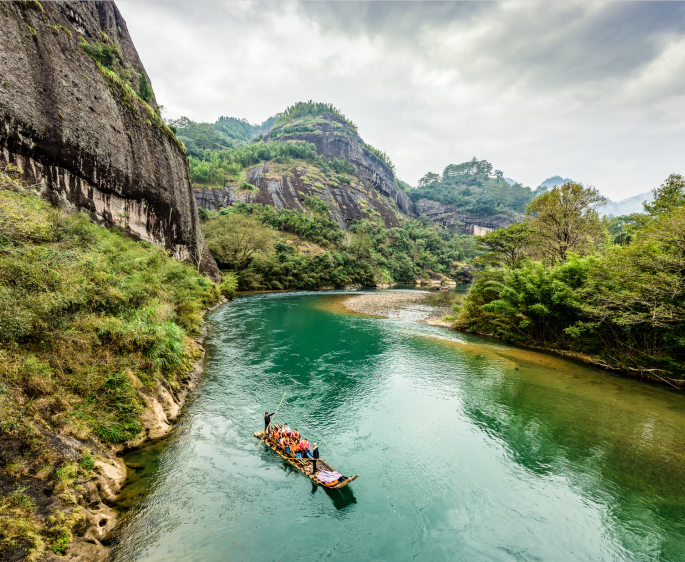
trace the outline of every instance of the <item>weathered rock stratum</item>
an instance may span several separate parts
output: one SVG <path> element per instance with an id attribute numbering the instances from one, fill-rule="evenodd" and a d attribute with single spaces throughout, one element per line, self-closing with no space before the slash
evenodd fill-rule
<path id="1" fill-rule="evenodd" d="M 359 177 L 366 184 L 395 203 L 401 212 L 407 215 L 415 215 L 413 204 L 404 191 L 400 189 L 395 181 L 393 173 L 389 167 L 377 156 L 364 146 L 363 141 L 355 135 L 350 134 L 349 128 L 343 120 L 333 115 L 327 115 L 325 119 L 317 123 L 315 132 L 298 132 L 288 133 L 288 126 L 279 127 L 285 134 L 280 138 L 284 140 L 299 140 L 313 143 L 317 148 L 318 153 L 330 158 L 343 158 L 356 167 L 359 171 Z M 279 128 L 275 128 L 274 132 L 279 133 Z"/>
<path id="2" fill-rule="evenodd" d="M 485 218 L 467 214 L 455 206 L 448 206 L 438 202 L 426 199 L 420 199 L 415 204 L 416 211 L 418 215 L 428 217 L 437 225 L 450 229 L 457 228 L 464 234 L 480 236 L 484 235 L 496 229 L 508 226 L 514 222 L 507 215 L 496 215 Z"/>
<path id="3" fill-rule="evenodd" d="M 148 104 L 138 97 L 136 87 L 141 74 L 147 76 L 120 12 L 113 2 L 0 2 L 0 162 L 18 165 L 37 193 L 58 205 L 89 213 L 94 221 L 109 226 L 119 226 L 135 237 L 168 248 L 178 258 L 197 263 L 203 253 L 203 239 L 182 146 L 160 119 L 153 96 L 147 95 Z M 105 46 L 119 57 L 117 61 L 129 76 L 128 82 L 96 64 L 83 48 L 87 44 Z M 215 278 L 219 275 L 214 261 L 205 251 L 201 269 Z"/>

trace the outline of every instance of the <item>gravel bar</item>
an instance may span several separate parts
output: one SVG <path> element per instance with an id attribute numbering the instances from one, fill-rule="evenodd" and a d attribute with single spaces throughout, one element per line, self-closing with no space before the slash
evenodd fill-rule
<path id="1" fill-rule="evenodd" d="M 395 290 L 391 291 L 381 291 L 351 296 L 343 302 L 344 306 L 353 311 L 364 314 L 397 319 L 415 321 L 433 324 L 448 325 L 441 322 L 442 317 L 452 313 L 449 308 L 433 306 L 425 303 L 432 294 L 421 291 L 404 291 Z"/>

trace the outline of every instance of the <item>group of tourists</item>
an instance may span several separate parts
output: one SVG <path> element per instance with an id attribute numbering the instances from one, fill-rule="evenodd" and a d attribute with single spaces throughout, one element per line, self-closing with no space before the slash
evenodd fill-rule
<path id="1" fill-rule="evenodd" d="M 331 468 L 317 472 L 317 461 L 320 457 L 316 442 L 311 447 L 307 440 L 302 437 L 297 429 L 292 430 L 287 423 L 271 425 L 271 417 L 276 414 L 265 412 L 265 429 L 263 438 L 268 440 L 285 454 L 292 462 L 299 463 L 307 474 L 305 465 L 311 463 L 312 467 L 311 475 L 320 483 L 327 487 L 334 487 L 349 479 Z M 324 468 L 328 467 L 324 462 Z"/>
<path id="2" fill-rule="evenodd" d="M 271 417 L 275 414 L 269 414 L 268 411 L 265 415 L 265 430 L 267 433 L 267 438 L 280 447 L 285 454 L 303 462 L 312 462 L 312 474 L 315 474 L 317 470 L 317 459 L 319 459 L 319 452 L 316 442 L 311 447 L 307 440 L 302 437 L 297 429 L 293 430 L 289 427 L 287 423 L 283 424 L 271 425 Z"/>

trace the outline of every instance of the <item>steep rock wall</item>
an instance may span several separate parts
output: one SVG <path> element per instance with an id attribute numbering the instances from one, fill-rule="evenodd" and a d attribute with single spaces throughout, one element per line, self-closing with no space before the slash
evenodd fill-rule
<path id="1" fill-rule="evenodd" d="M 246 173 L 248 183 L 256 187 L 256 191 L 247 191 L 238 186 L 227 186 L 223 188 L 195 187 L 194 191 L 198 206 L 212 211 L 238 203 L 259 203 L 273 206 L 278 209 L 304 210 L 303 202 L 306 196 L 318 197 L 329 206 L 329 218 L 337 223 L 343 230 L 347 229 L 351 221 L 371 217 L 381 218 L 388 227 L 395 227 L 400 225 L 398 206 L 392 200 L 366 185 L 362 181 L 356 180 L 347 185 L 322 176 L 312 178 L 311 173 L 317 173 L 312 168 L 301 164 L 287 168 L 268 162 L 250 169 Z"/>
<path id="2" fill-rule="evenodd" d="M 325 116 L 329 123 L 317 123 L 317 132 L 309 133 L 299 133 L 289 134 L 281 139 L 286 140 L 301 140 L 313 143 L 316 147 L 318 153 L 331 158 L 336 157 L 343 158 L 355 166 L 359 171 L 360 179 L 367 185 L 395 202 L 399 210 L 406 215 L 412 216 L 416 214 L 412 203 L 405 192 L 400 189 L 396 183 L 392 171 L 380 158 L 364 147 L 362 141 L 355 135 L 341 133 L 340 124 L 346 129 L 344 121 L 332 115 Z"/>
<path id="3" fill-rule="evenodd" d="M 508 226 L 514 222 L 510 218 L 505 215 L 496 215 L 488 218 L 484 218 L 473 215 L 466 214 L 456 207 L 444 205 L 438 202 L 426 199 L 419 199 L 415 205 L 416 211 L 419 216 L 425 216 L 429 218 L 436 224 L 445 228 L 450 228 L 460 227 L 462 234 L 477 235 L 484 235 L 496 229 Z"/>
<path id="4" fill-rule="evenodd" d="M 92 220 L 110 226 L 120 226 L 133 236 L 167 248 L 178 258 L 198 263 L 204 246 L 186 159 L 174 137 L 146 117 L 144 103 L 126 98 L 121 89 L 109 82 L 79 45 L 81 37 L 90 43 L 104 40 L 118 46 L 133 72 L 145 72 L 121 15 L 113 2 L 90 2 L 63 1 L 59 2 L 0 2 L 0 161 L 16 164 L 24 170 L 25 179 L 33 184 L 35 191 L 56 204 L 90 213 Z M 216 279 L 219 270 L 205 251 L 201 269 Z"/>

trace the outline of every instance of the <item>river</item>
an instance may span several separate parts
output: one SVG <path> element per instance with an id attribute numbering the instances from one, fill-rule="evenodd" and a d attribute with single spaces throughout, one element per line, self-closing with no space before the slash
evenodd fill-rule
<path id="1" fill-rule="evenodd" d="M 685 398 L 681 394 L 603 373 L 558 358 L 425 324 L 341 313 L 338 293 L 269 293 L 236 299 L 210 314 L 205 378 L 171 437 L 126 457 L 137 468 L 118 505 L 123 514 L 113 550 L 114 561 L 318 561 L 685 561 Z M 277 417 L 319 444 L 320 456 L 345 475 L 361 475 L 351 486 L 337 492 L 319 488 L 254 438 L 253 432 L 263 428 L 264 410 L 273 411 L 285 391 L 287 395 Z"/>

